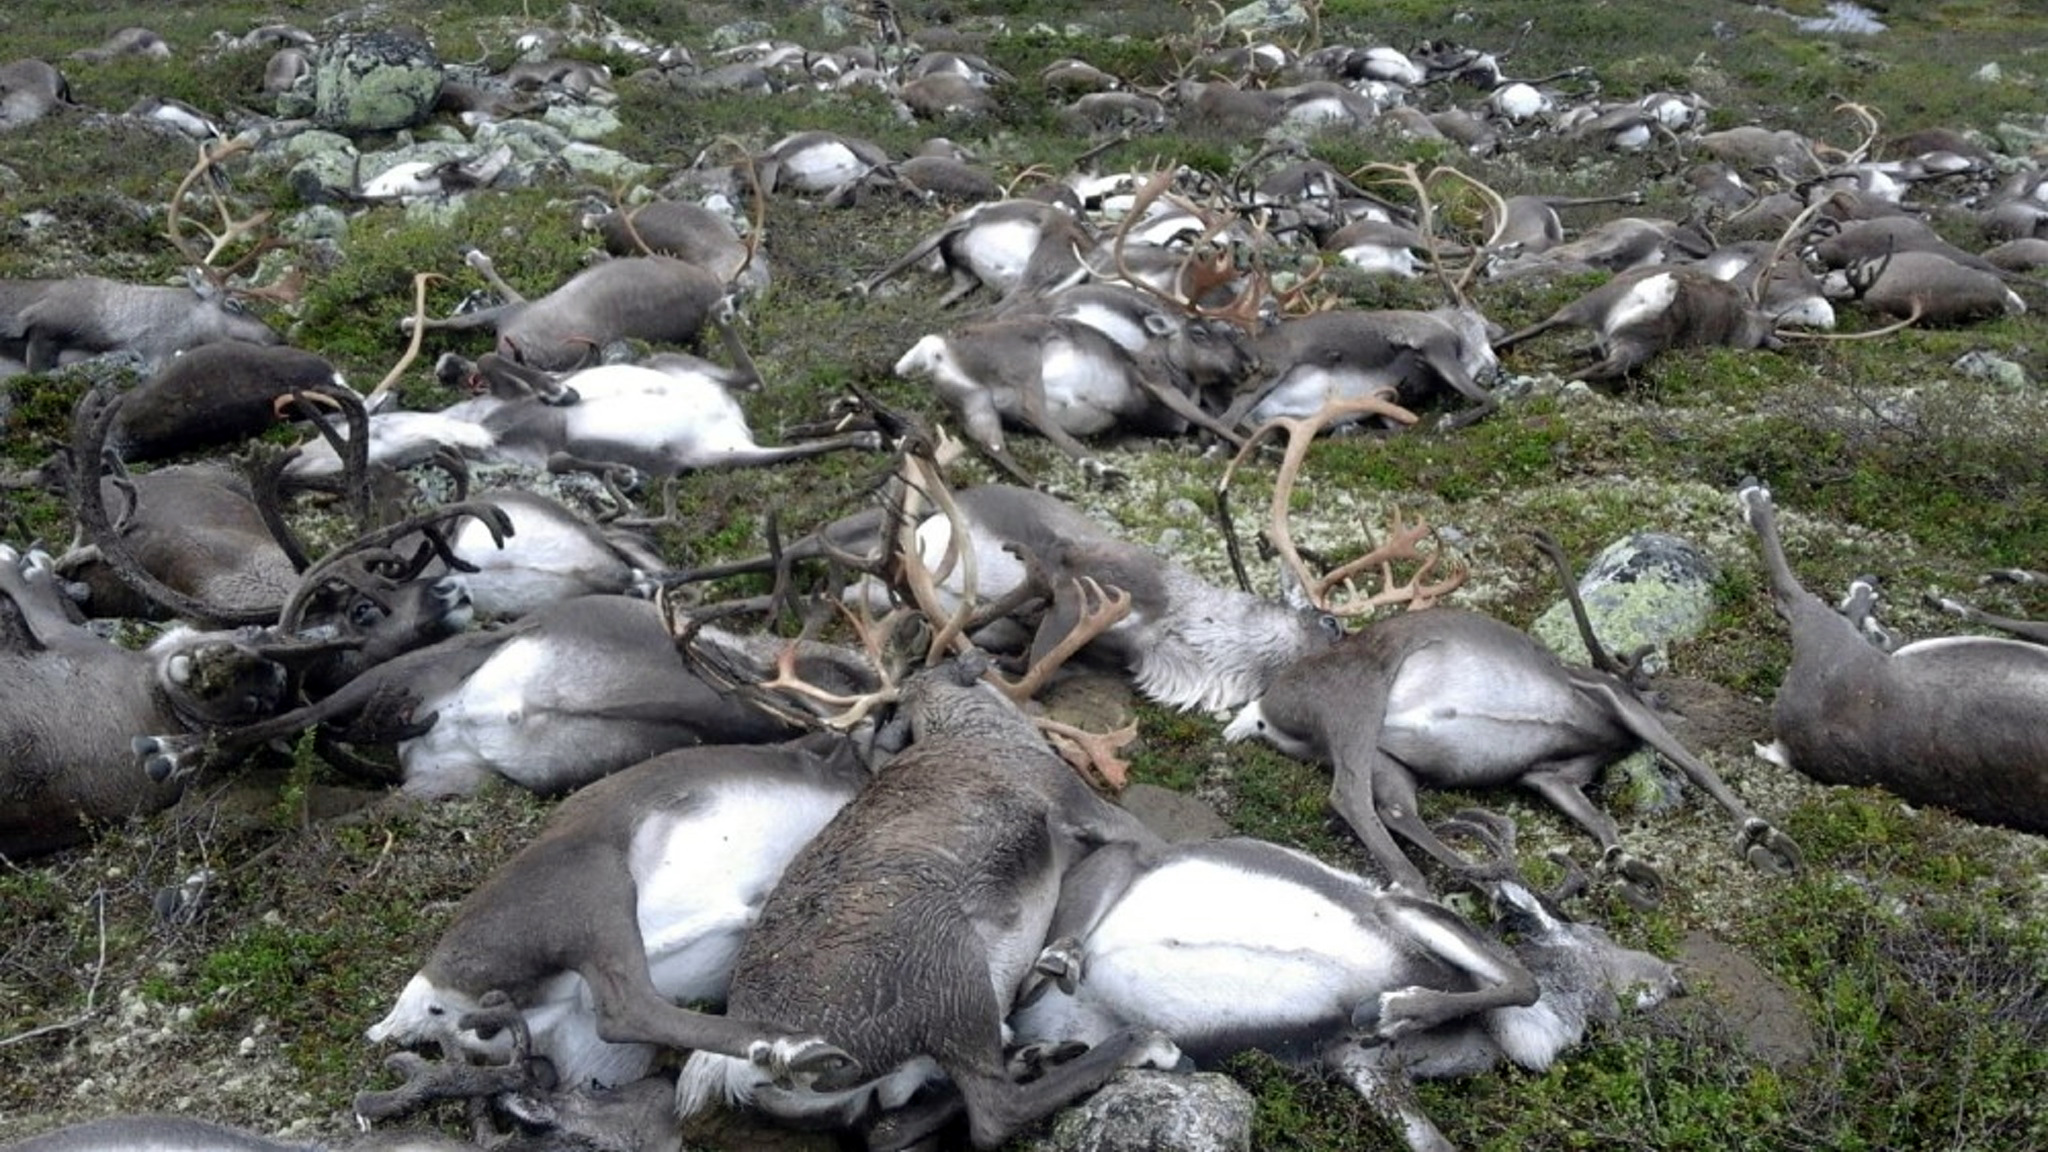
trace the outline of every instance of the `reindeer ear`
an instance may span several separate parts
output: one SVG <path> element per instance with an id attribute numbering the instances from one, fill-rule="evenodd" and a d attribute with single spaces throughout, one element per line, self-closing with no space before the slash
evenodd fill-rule
<path id="1" fill-rule="evenodd" d="M 207 278 L 199 268 L 191 268 L 186 271 L 186 280 L 188 285 L 195 294 L 203 300 L 210 301 L 220 298 L 221 292 L 220 287 Z"/>
<path id="2" fill-rule="evenodd" d="M 1501 931 L 1524 935 L 1541 935 L 1555 928 L 1556 920 L 1533 893 L 1519 883 L 1504 881 L 1497 886 L 1493 899 L 1493 911 Z"/>

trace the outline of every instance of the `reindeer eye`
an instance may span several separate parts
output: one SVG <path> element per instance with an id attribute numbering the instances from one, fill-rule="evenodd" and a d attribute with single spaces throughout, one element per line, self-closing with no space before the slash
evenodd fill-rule
<path id="1" fill-rule="evenodd" d="M 437 1017 L 445 1015 L 446 1010 L 442 1007 L 437 1005 L 427 1007 L 428 1015 Z"/>
<path id="2" fill-rule="evenodd" d="M 383 615 L 381 608 L 372 601 L 365 599 L 356 602 L 351 608 L 350 617 L 352 623 L 360 627 L 367 627 L 381 619 Z"/>

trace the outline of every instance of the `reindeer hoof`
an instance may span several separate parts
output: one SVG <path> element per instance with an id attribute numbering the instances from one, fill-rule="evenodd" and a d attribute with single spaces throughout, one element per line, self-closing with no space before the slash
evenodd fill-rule
<path id="1" fill-rule="evenodd" d="M 1034 972 L 1056 981 L 1062 992 L 1073 996 L 1083 975 L 1084 956 L 1080 943 L 1072 937 L 1064 937 L 1046 946 L 1039 955 L 1034 965 Z"/>
<path id="2" fill-rule="evenodd" d="M 1094 457 L 1089 457 L 1081 460 L 1081 468 L 1091 485 L 1104 489 L 1115 489 L 1129 480 L 1128 474 Z"/>
<path id="3" fill-rule="evenodd" d="M 1606 851 L 1601 862 L 1602 871 L 1616 878 L 1618 892 L 1624 901 L 1638 910 L 1649 911 L 1658 908 L 1662 901 L 1663 882 L 1660 874 L 1650 865 L 1630 855 L 1616 845 Z"/>
<path id="4" fill-rule="evenodd" d="M 1162 1071 L 1193 1070 L 1193 1063 L 1165 1033 L 1157 1031 L 1140 1034 L 1135 1045 L 1122 1061 L 1123 1067 L 1144 1068 Z"/>
<path id="5" fill-rule="evenodd" d="M 1078 1041 L 1061 1041 L 1025 1045 L 1013 1051 L 1006 1059 L 1006 1070 L 1013 1080 L 1023 1082 L 1039 1078 L 1047 1069 L 1072 1060 L 1088 1050 L 1088 1045 Z"/>
<path id="6" fill-rule="evenodd" d="M 1796 874 L 1803 869 L 1803 853 L 1793 839 L 1761 819 L 1752 819 L 1746 822 L 1738 838 L 1745 858 L 1753 867 L 1773 875 L 1788 876 Z"/>
<path id="7" fill-rule="evenodd" d="M 168 782 L 177 774 L 178 758 L 169 745 L 168 738 L 148 736 L 137 736 L 131 742 L 132 750 L 151 781 L 161 784 Z"/>
<path id="8" fill-rule="evenodd" d="M 1432 991 L 1417 986 L 1383 992 L 1361 1001 L 1355 1006 L 1352 1017 L 1353 1026 L 1369 1034 L 1368 1044 L 1395 1040 L 1405 1035 L 1423 1030 L 1433 1023 L 1424 1010 Z"/>
<path id="9" fill-rule="evenodd" d="M 801 1077 L 805 1087 L 818 1091 L 835 1091 L 858 1083 L 859 1065 L 850 1055 L 819 1037 L 784 1037 L 773 1041 L 756 1041 L 750 1046 L 748 1055 L 751 1062 L 769 1074 L 778 1087 L 794 1088 Z"/>

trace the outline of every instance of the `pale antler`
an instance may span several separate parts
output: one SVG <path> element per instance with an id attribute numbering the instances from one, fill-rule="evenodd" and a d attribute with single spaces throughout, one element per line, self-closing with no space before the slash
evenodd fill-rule
<path id="1" fill-rule="evenodd" d="M 1336 616 L 1360 615 L 1385 604 L 1405 603 L 1412 609 L 1426 607 L 1464 582 L 1468 574 L 1462 566 L 1433 584 L 1423 582 L 1442 560 L 1441 552 L 1423 553 L 1418 545 L 1435 531 L 1423 521 L 1409 526 L 1398 512 L 1393 515 L 1392 534 L 1386 542 L 1321 577 L 1314 575 L 1294 543 L 1288 511 L 1292 492 L 1315 436 L 1332 420 L 1358 414 L 1377 414 L 1408 425 L 1416 422 L 1416 415 L 1378 395 L 1357 398 L 1334 398 L 1309 417 L 1275 419 L 1257 429 L 1227 467 L 1217 486 L 1217 509 L 1240 584 L 1248 584 L 1228 511 L 1227 488 L 1237 469 L 1270 434 L 1284 431 L 1289 438 L 1275 479 L 1267 533 L 1272 546 L 1300 586 L 1310 605 Z M 1369 596 L 1335 603 L 1330 597 L 1334 590 L 1372 566 L 1381 571 L 1382 590 Z M 1393 566 L 1396 561 L 1418 561 L 1418 567 L 1405 584 L 1394 583 Z"/>
<path id="2" fill-rule="evenodd" d="M 268 223 L 272 214 L 269 210 L 260 210 L 240 220 L 233 219 L 225 198 L 217 189 L 210 189 L 221 220 L 221 229 L 217 232 L 195 222 L 190 226 L 205 237 L 210 246 L 202 254 L 184 231 L 183 200 L 196 183 L 223 160 L 254 148 L 254 139 L 248 136 L 239 136 L 211 150 L 203 141 L 198 147 L 198 159 L 193 167 L 178 184 L 167 205 L 166 234 L 173 246 L 205 276 L 224 290 L 230 277 L 241 272 L 265 252 L 281 246 L 283 242 L 272 236 L 259 236 L 253 249 L 224 270 L 214 264 L 234 243 L 256 233 Z"/>

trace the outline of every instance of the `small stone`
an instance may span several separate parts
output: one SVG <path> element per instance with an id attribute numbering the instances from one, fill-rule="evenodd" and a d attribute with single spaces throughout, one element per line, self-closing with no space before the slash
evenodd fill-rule
<path id="1" fill-rule="evenodd" d="M 577 178 L 609 184 L 643 182 L 651 176 L 654 170 L 651 165 L 635 161 L 619 152 L 587 143 L 574 142 L 561 149 L 560 158 Z"/>
<path id="2" fill-rule="evenodd" d="M 1168 1152 L 1249 1152 L 1254 1102 L 1249 1092 L 1227 1076 L 1215 1073 L 1181 1074 L 1129 1068 L 1117 1074 L 1108 1084 L 1082 1102 L 1057 1114 L 1050 1138 L 1027 1145 L 1035 1152 L 1129 1152 L 1140 1149 Z"/>
<path id="3" fill-rule="evenodd" d="M 2020 364 L 1983 350 L 1974 350 L 1957 359 L 1952 366 L 1959 373 L 1968 378 L 1988 380 L 2008 388 L 2019 389 L 2027 386 L 2028 380 L 2025 370 Z"/>

